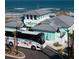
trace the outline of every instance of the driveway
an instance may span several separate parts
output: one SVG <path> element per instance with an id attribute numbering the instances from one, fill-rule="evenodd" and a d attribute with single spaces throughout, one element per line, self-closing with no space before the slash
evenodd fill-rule
<path id="1" fill-rule="evenodd" d="M 18 50 L 24 53 L 26 57 L 24 58 L 27 59 L 53 59 L 51 58 L 56 59 L 62 59 L 60 55 L 58 55 L 56 51 L 49 47 L 44 48 L 42 51 L 38 51 L 25 48 L 18 47 Z M 14 59 L 16 58 L 7 57 L 6 55 L 5 59 Z"/>

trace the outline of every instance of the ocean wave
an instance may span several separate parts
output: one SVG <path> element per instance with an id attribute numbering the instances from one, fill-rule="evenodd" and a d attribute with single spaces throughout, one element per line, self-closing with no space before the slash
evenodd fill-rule
<path id="1" fill-rule="evenodd" d="M 25 10 L 27 8 L 13 8 L 16 10 Z"/>
<path id="2" fill-rule="evenodd" d="M 60 10 L 62 8 L 52 8 L 52 10 Z"/>

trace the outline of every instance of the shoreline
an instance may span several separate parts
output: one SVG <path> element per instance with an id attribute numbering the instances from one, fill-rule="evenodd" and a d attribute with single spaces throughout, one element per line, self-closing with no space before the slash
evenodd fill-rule
<path id="1" fill-rule="evenodd" d="M 7 9 L 6 7 L 5 12 L 6 13 L 10 13 L 8 12 L 13 13 L 17 13 L 15 12 L 20 13 L 26 12 L 30 10 L 41 9 L 41 8 L 28 9 L 26 8 L 9 8 Z M 74 12 L 74 8 L 51 8 L 50 10 L 54 11 L 58 11 L 62 10 Z"/>

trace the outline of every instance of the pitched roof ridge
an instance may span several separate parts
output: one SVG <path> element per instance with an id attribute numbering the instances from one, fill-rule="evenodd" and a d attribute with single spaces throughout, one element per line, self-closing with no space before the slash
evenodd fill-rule
<path id="1" fill-rule="evenodd" d="M 69 26 L 68 24 L 67 24 L 59 18 L 57 16 L 56 18 L 58 19 L 66 25 Z"/>
<path id="2" fill-rule="evenodd" d="M 40 14 L 36 11 L 38 10 L 34 10 L 39 16 Z"/>
<path id="3" fill-rule="evenodd" d="M 53 26 L 49 25 L 51 27 L 55 30 L 58 30 L 53 27 Z"/>

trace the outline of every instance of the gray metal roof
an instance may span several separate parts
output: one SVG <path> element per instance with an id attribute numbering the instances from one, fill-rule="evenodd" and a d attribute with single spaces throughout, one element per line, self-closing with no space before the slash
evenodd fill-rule
<path id="1" fill-rule="evenodd" d="M 55 27 L 68 27 L 69 26 L 59 19 L 59 18 L 56 17 L 52 19 L 51 23 L 50 24 L 51 26 L 54 26 L 54 29 Z M 54 26 L 55 25 L 55 26 Z"/>
<path id="2" fill-rule="evenodd" d="M 32 30 L 36 30 L 43 31 L 54 32 L 57 30 L 58 29 L 56 29 L 49 25 L 43 24 L 36 26 L 32 28 Z"/>
<path id="3" fill-rule="evenodd" d="M 38 9 L 36 10 L 32 10 L 25 13 L 25 14 L 32 15 L 43 15 L 49 13 L 50 13 L 52 12 L 47 9 Z"/>
<path id="4" fill-rule="evenodd" d="M 64 23 L 70 27 L 71 26 L 74 24 L 74 18 L 69 16 L 58 16 L 57 18 L 59 19 Z"/>
<path id="5" fill-rule="evenodd" d="M 36 30 L 49 31 L 53 32 L 58 31 L 56 30 L 60 27 L 66 27 L 67 28 L 73 25 L 74 21 L 74 18 L 69 16 L 58 16 L 54 17 L 50 19 L 48 19 L 44 21 L 39 25 L 36 26 L 31 29 Z"/>
<path id="6" fill-rule="evenodd" d="M 24 26 L 25 25 L 21 22 L 23 21 L 17 20 L 13 20 L 5 23 L 5 27 L 14 28 L 19 28 Z"/>
<path id="7" fill-rule="evenodd" d="M 58 16 L 51 18 L 44 21 L 41 23 L 50 23 L 51 26 L 54 26 L 54 28 L 57 27 L 68 27 L 72 26 L 74 22 L 74 18 L 69 16 Z"/>

